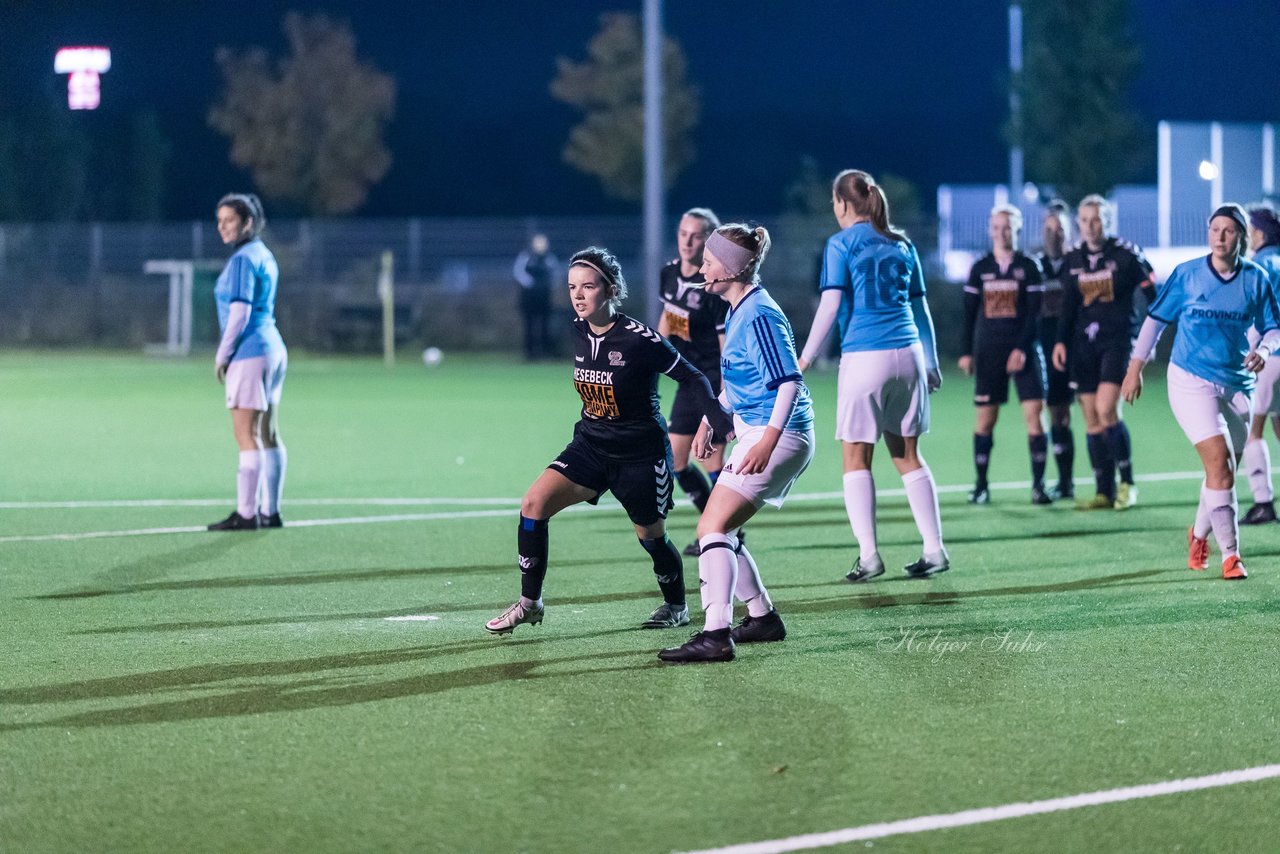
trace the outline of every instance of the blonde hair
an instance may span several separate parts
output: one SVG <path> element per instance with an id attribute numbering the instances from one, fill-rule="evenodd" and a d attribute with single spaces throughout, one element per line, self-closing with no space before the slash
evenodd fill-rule
<path id="1" fill-rule="evenodd" d="M 1012 230 L 1016 233 L 1022 230 L 1024 223 L 1023 214 L 1019 208 L 1011 204 L 1006 203 L 994 206 L 991 210 L 989 216 L 993 218 L 997 215 L 1003 214 L 1008 216 Z"/>
<path id="2" fill-rule="evenodd" d="M 1109 234 L 1114 221 L 1114 209 L 1110 202 L 1104 197 L 1098 194 L 1091 194 L 1084 197 L 1079 203 L 1077 207 L 1077 213 L 1081 207 L 1092 206 L 1097 208 L 1104 227 L 1104 232 Z"/>
<path id="3" fill-rule="evenodd" d="M 908 242 L 905 234 L 891 225 L 889 215 L 889 203 L 881 186 L 876 183 L 870 174 L 859 170 L 847 169 L 838 174 L 833 183 L 833 196 L 850 205 L 856 216 L 868 218 L 873 226 L 882 236 L 899 241 Z"/>
<path id="4" fill-rule="evenodd" d="M 733 274 L 736 281 L 745 281 L 755 284 L 759 284 L 759 270 L 771 246 L 771 239 L 766 227 L 741 223 L 729 223 L 716 228 L 715 232 L 732 243 L 752 253 L 752 257 L 743 269 Z"/>

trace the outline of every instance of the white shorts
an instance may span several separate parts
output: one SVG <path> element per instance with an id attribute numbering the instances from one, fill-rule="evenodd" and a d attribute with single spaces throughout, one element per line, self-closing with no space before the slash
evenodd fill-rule
<path id="1" fill-rule="evenodd" d="M 1280 395 L 1276 394 L 1277 387 L 1280 383 L 1280 358 L 1268 358 L 1262 370 L 1256 376 L 1256 383 L 1253 395 L 1253 410 L 1255 415 L 1263 415 L 1280 416 Z"/>
<path id="2" fill-rule="evenodd" d="M 815 439 L 812 429 L 804 432 L 784 430 L 764 470 L 756 474 L 742 475 L 735 471 L 745 456 L 760 440 L 766 427 L 750 427 L 735 418 L 737 441 L 716 482 L 733 490 L 747 499 L 758 509 L 767 504 L 781 509 L 786 496 L 798 478 L 806 469 L 814 455 Z"/>
<path id="3" fill-rule="evenodd" d="M 1248 393 L 1214 384 L 1171 363 L 1167 371 L 1168 399 L 1175 418 L 1192 445 L 1218 435 L 1224 436 L 1231 452 L 1237 455 L 1243 451 L 1252 414 L 1251 400 Z"/>
<path id="4" fill-rule="evenodd" d="M 844 442 L 876 443 L 885 432 L 914 438 L 929 431 L 929 405 L 923 347 L 919 342 L 903 348 L 845 353 L 840 357 L 835 438 Z"/>
<path id="5" fill-rule="evenodd" d="M 228 409 L 246 409 L 264 411 L 279 404 L 287 368 L 287 352 L 276 351 L 268 355 L 232 361 L 228 366 L 225 378 L 226 404 Z"/>

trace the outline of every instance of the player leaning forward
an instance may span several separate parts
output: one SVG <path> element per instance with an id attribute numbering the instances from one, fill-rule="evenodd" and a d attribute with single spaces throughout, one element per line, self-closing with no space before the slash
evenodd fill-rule
<path id="1" fill-rule="evenodd" d="M 732 661 L 737 643 L 781 641 L 787 632 L 763 585 L 755 561 L 740 539 L 739 529 L 766 504 L 780 508 L 788 492 L 812 459 L 815 447 L 812 406 L 798 366 L 791 326 L 782 310 L 760 284 L 758 272 L 771 244 L 766 228 L 727 223 L 707 238 L 702 269 L 707 291 L 729 301 L 722 361 L 722 389 L 719 401 L 732 411 L 738 440 L 699 519 L 699 570 L 705 626 L 682 646 L 661 650 L 659 659 L 675 663 Z M 713 432 L 705 420 L 694 437 L 693 453 L 704 460 L 712 453 Z M 748 611 L 741 624 L 731 629 L 734 596 L 745 603 Z"/>
<path id="2" fill-rule="evenodd" d="M 672 452 L 659 402 L 658 375 L 665 374 L 693 392 L 719 436 L 727 436 L 731 427 L 706 378 L 654 330 L 618 312 L 626 293 L 626 283 L 616 258 L 605 249 L 590 246 L 571 257 L 567 276 L 570 301 L 574 311 L 574 385 L 584 404 L 571 442 L 534 482 L 523 498 L 517 535 L 522 595 L 511 607 L 485 625 L 489 633 L 506 634 L 522 623 L 537 624 L 543 620 L 542 588 L 547 569 L 549 519 L 563 509 L 585 501 L 594 504 L 605 491 L 611 491 L 626 511 L 649 557 L 665 602 L 641 625 L 646 628 L 669 628 L 687 624 L 682 557 L 665 533 L 665 519 L 672 506 Z"/>
<path id="3" fill-rule="evenodd" d="M 1177 322 L 1178 327 L 1167 375 L 1168 396 L 1173 414 L 1201 458 L 1205 474 L 1195 521 L 1188 534 L 1190 569 L 1205 570 L 1209 552 L 1207 537 L 1211 529 L 1223 555 L 1222 578 L 1232 580 L 1248 577 L 1239 554 L 1234 472 L 1248 432 L 1254 377 L 1280 342 L 1280 314 L 1275 289 L 1266 270 L 1242 257 L 1248 240 L 1248 221 L 1242 207 L 1232 204 L 1220 206 L 1209 219 L 1209 255 L 1178 265 L 1152 305 L 1140 331 L 1122 387 L 1123 398 L 1131 404 L 1142 392 L 1142 371 L 1166 325 Z M 1263 335 L 1256 349 L 1250 349 L 1248 338 L 1250 326 Z"/>

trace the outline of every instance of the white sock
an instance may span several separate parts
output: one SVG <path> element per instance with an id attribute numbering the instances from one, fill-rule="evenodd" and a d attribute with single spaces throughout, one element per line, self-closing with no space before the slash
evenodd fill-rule
<path id="1" fill-rule="evenodd" d="M 1215 538 L 1224 561 L 1228 557 L 1238 555 L 1237 503 L 1234 489 L 1224 490 L 1205 489 L 1204 495 Z"/>
<path id="2" fill-rule="evenodd" d="M 274 448 L 263 449 L 263 456 L 261 498 L 259 505 L 263 514 L 270 515 L 279 513 L 287 465 L 287 452 L 285 446 L 281 445 Z"/>
<path id="3" fill-rule="evenodd" d="M 262 452 L 258 450 L 243 451 L 239 452 L 239 464 L 237 474 L 237 511 L 243 518 L 255 518 L 257 511 L 257 496 L 262 467 Z"/>
<path id="4" fill-rule="evenodd" d="M 749 616 L 762 617 L 774 609 L 771 599 L 760 578 L 758 567 L 750 553 L 744 545 L 739 544 L 736 557 L 737 567 L 737 576 L 735 591 L 737 598 L 746 604 Z"/>
<path id="5" fill-rule="evenodd" d="M 915 522 L 923 540 L 923 552 L 927 555 L 935 555 L 943 550 L 939 508 L 935 481 L 927 464 L 923 464 L 920 468 L 902 475 L 902 479 L 907 497 Z"/>
<path id="6" fill-rule="evenodd" d="M 875 489 L 871 470 L 856 470 L 845 473 L 843 477 L 844 497 L 846 509 L 854 535 L 859 545 L 860 557 L 864 560 L 870 559 L 877 551 L 875 515 Z"/>
<path id="7" fill-rule="evenodd" d="M 1208 489 L 1204 481 L 1202 481 L 1199 502 L 1193 527 L 1193 534 L 1196 539 L 1206 539 L 1211 529 L 1211 521 L 1209 513 L 1209 504 L 1207 495 Z"/>
<path id="8" fill-rule="evenodd" d="M 1248 439 L 1243 450 L 1243 464 L 1255 502 L 1273 502 L 1274 494 L 1271 473 L 1271 462 L 1268 444 L 1265 439 Z"/>
<path id="9" fill-rule="evenodd" d="M 738 573 L 738 562 L 729 537 L 724 534 L 709 534 L 699 540 L 701 551 L 699 558 L 699 570 L 701 599 L 705 617 L 704 630 L 711 631 L 729 628 L 732 624 L 733 605 L 732 600 Z"/>

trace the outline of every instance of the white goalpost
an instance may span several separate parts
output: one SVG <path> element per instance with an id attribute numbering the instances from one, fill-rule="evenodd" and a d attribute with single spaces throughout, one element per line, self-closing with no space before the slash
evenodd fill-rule
<path id="1" fill-rule="evenodd" d="M 144 274 L 169 275 L 168 321 L 167 340 L 163 343 L 145 344 L 144 353 L 173 356 L 188 356 L 191 350 L 193 285 L 195 262 L 188 260 L 156 259 L 145 261 Z"/>

